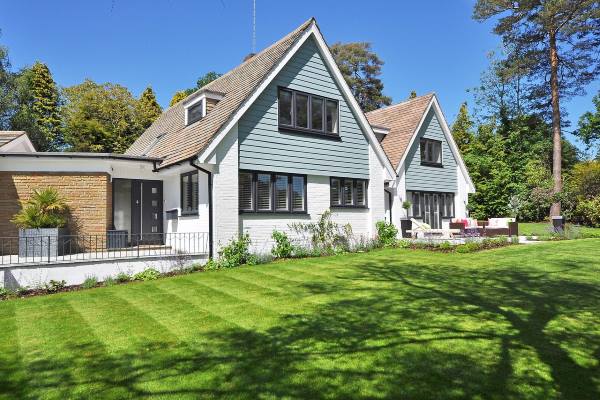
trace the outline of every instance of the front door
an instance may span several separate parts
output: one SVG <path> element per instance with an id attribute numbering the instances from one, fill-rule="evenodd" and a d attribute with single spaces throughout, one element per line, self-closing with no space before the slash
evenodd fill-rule
<path id="1" fill-rule="evenodd" d="M 148 244 L 160 244 L 163 242 L 162 237 L 163 228 L 162 209 L 162 181 L 154 180 L 132 180 L 132 221 L 131 225 L 132 241 Z"/>

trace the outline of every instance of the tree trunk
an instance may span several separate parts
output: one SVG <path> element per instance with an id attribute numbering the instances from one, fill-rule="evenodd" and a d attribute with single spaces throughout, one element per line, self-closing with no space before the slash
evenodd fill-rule
<path id="1" fill-rule="evenodd" d="M 556 32 L 550 32 L 550 63 L 551 77 L 550 81 L 551 85 L 552 126 L 553 138 L 553 179 L 554 183 L 553 190 L 554 195 L 562 191 L 562 180 L 561 171 L 562 153 L 560 113 L 559 94 L 558 69 L 558 63 L 559 63 L 556 44 Z M 559 216 L 561 213 L 561 205 L 558 200 L 552 204 L 550 211 L 550 216 Z"/>

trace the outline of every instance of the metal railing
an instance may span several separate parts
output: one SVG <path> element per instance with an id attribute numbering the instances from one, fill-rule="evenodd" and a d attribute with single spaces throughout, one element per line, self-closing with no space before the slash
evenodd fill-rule
<path id="1" fill-rule="evenodd" d="M 109 231 L 104 234 L 74 235 L 61 235 L 57 236 L 45 235 L 37 235 L 14 237 L 0 237 L 0 265 L 41 264 L 116 259 L 130 259 L 150 257 L 159 257 L 209 254 L 209 236 L 207 232 L 129 234 L 125 231 Z"/>

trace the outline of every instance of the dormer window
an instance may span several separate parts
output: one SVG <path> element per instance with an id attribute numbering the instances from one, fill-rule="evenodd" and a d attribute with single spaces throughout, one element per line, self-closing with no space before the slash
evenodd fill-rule
<path id="1" fill-rule="evenodd" d="M 187 108 L 187 125 L 189 125 L 200 120 L 204 115 L 204 99 L 202 99 Z"/>

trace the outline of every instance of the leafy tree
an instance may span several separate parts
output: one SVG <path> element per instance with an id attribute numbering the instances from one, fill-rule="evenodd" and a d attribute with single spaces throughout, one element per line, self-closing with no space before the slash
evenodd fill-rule
<path id="1" fill-rule="evenodd" d="M 144 130 L 148 128 L 162 113 L 162 109 L 158 102 L 157 102 L 155 94 L 149 85 L 142 93 L 137 103 L 137 110 L 139 121 L 141 126 Z"/>
<path id="2" fill-rule="evenodd" d="M 383 90 L 384 86 L 382 82 L 379 78 L 381 74 L 381 67 L 384 63 L 371 48 L 371 44 L 366 42 L 357 42 L 344 44 L 336 43 L 331 47 L 331 51 L 334 58 L 359 105 L 366 112 L 381 108 L 386 105 L 390 105 L 392 101 L 390 97 L 383 95 Z"/>
<path id="3" fill-rule="evenodd" d="M 459 113 L 451 129 L 453 137 L 458 147 L 463 155 L 473 140 L 473 123 L 469 115 L 467 107 L 467 103 L 465 102 L 460 106 Z"/>
<path id="4" fill-rule="evenodd" d="M 580 117 L 577 130 L 575 133 L 588 146 L 588 150 L 595 142 L 598 146 L 597 153 L 597 157 L 600 157 L 600 91 L 592 100 L 596 110 L 586 112 Z"/>
<path id="5" fill-rule="evenodd" d="M 98 84 L 88 79 L 82 83 L 65 89 L 66 102 L 63 108 L 63 117 L 65 133 L 65 140 L 71 151 L 107 152 L 123 153 L 143 131 L 138 112 L 137 101 L 125 87 L 111 83 Z"/>
<path id="6" fill-rule="evenodd" d="M 8 55 L 8 51 L 6 47 L 0 45 L 0 129 L 9 129 L 10 119 L 14 110 L 14 76 L 10 70 L 10 63 Z"/>
<path id="7" fill-rule="evenodd" d="M 525 68 L 525 74 L 529 81 L 529 97 L 538 103 L 539 108 L 551 108 L 553 137 L 553 167 L 554 193 L 558 193 L 562 190 L 561 157 L 562 144 L 561 135 L 561 119 L 560 100 L 581 93 L 587 83 L 591 82 L 600 72 L 600 65 L 597 55 L 597 50 L 600 45 L 600 3 L 596 0 L 529 0 L 517 1 L 495 0 L 478 0 L 474 9 L 474 18 L 481 21 L 497 18 L 494 32 L 502 37 L 504 43 L 517 50 L 510 53 L 507 58 L 507 63 L 512 66 L 517 62 Z M 560 215 L 560 202 L 556 201 L 552 206 L 550 215 Z"/>
<path id="8" fill-rule="evenodd" d="M 23 69 L 16 78 L 17 112 L 11 117 L 11 128 L 15 130 L 26 130 L 32 142 L 38 151 L 58 151 L 64 146 L 61 128 L 60 103 L 60 95 L 56 84 L 49 69 L 45 64 L 38 61 L 32 67 Z"/>
<path id="9" fill-rule="evenodd" d="M 413 99 L 417 97 L 417 94 L 415 90 L 412 90 L 409 95 L 409 99 Z"/>
<path id="10" fill-rule="evenodd" d="M 197 90 L 205 86 L 211 82 L 219 78 L 219 77 L 223 75 L 214 71 L 211 71 L 198 78 L 197 82 L 195 87 L 179 91 L 174 94 L 170 102 L 170 106 L 172 106 L 185 98 Z"/>

